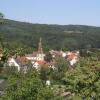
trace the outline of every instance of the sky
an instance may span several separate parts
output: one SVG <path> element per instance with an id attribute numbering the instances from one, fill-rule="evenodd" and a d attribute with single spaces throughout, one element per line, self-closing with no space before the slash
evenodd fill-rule
<path id="1" fill-rule="evenodd" d="M 28 22 L 33 23 L 50 24 L 55 24 L 66 25 L 70 24 L 79 25 L 85 25 L 100 26 L 100 0 L 0 0 L 0 12 L 4 13 L 5 17 L 5 18 L 14 20 Z"/>

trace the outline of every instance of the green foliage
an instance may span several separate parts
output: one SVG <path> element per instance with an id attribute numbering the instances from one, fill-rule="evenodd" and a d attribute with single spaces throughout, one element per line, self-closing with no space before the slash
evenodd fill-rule
<path id="1" fill-rule="evenodd" d="M 49 79 L 53 79 L 51 78 L 52 70 L 53 69 L 46 67 L 48 66 L 43 65 L 42 67 L 41 65 L 40 73 L 40 77 L 44 82 Z"/>
<path id="2" fill-rule="evenodd" d="M 33 24 L 29 23 L 21 22 L 5 19 L 5 24 L 0 26 L 0 33 L 2 33 L 4 38 L 3 40 L 6 45 L 6 47 L 11 48 L 9 49 L 14 49 L 19 47 L 20 44 L 20 47 L 26 46 L 28 48 L 32 49 L 37 50 L 38 42 L 40 37 L 44 38 L 43 39 L 43 49 L 47 51 L 48 50 L 52 48 L 53 49 L 61 50 L 60 49 L 66 50 L 66 48 L 71 50 L 75 49 L 79 49 L 88 48 L 86 49 L 95 48 L 99 48 L 100 46 L 99 44 L 100 40 L 100 28 L 98 27 L 87 26 L 77 25 L 55 25 L 37 24 Z"/>
<path id="3" fill-rule="evenodd" d="M 8 87 L 5 89 L 4 94 L 1 98 L 1 100 L 67 100 L 65 99 L 72 100 L 82 100 L 84 99 L 89 100 L 93 99 L 94 100 L 99 100 L 100 98 L 100 62 L 97 55 L 96 56 L 94 52 L 93 54 L 92 52 L 93 56 L 80 57 L 80 59 L 75 68 L 71 69 L 69 69 L 67 63 L 64 58 L 60 57 L 56 58 L 55 61 L 57 62 L 55 66 L 57 68 L 54 70 L 43 65 L 39 71 L 36 71 L 34 68 L 28 67 L 28 69 L 27 73 L 23 73 L 23 71 L 19 72 L 17 72 L 15 67 L 5 67 L 2 73 L 4 78 L 5 77 L 8 81 Z M 51 86 L 45 86 L 45 81 L 49 79 L 52 83 Z M 62 97 L 62 93 L 68 93 L 66 92 L 70 92 L 70 95 Z M 96 51 L 98 54 L 100 53 Z"/>
<path id="4" fill-rule="evenodd" d="M 52 90 L 48 87 L 47 87 L 44 85 L 39 77 L 38 73 L 35 69 L 31 69 L 27 71 L 29 72 L 25 74 L 24 73 L 15 71 L 15 69 L 11 70 L 13 69 L 9 69 L 8 71 L 7 69 L 9 75 L 8 76 L 8 86 L 6 90 L 5 89 L 4 94 L 1 98 L 1 100 L 51 100 L 49 99 L 53 100 L 52 99 L 54 96 Z M 10 72 L 12 73 L 9 74 L 9 72 Z"/>
<path id="5" fill-rule="evenodd" d="M 4 19 L 4 14 L 0 12 L 0 25 L 4 23 L 3 17 Z"/>
<path id="6" fill-rule="evenodd" d="M 3 50 L 3 57 L 1 59 L 4 63 L 7 62 L 9 55 L 9 49 L 5 48 Z"/>
<path id="7" fill-rule="evenodd" d="M 66 73 L 64 79 L 63 77 L 63 81 L 66 86 L 66 91 L 70 91 L 71 93 L 75 93 L 75 96 L 79 96 L 79 97 L 83 98 L 83 97 L 87 99 L 85 100 L 91 100 L 89 99 L 93 98 L 97 100 L 99 100 L 100 98 L 100 85 L 99 87 L 100 81 L 100 66 L 99 68 L 100 64 L 99 61 L 95 61 L 95 62 L 90 58 L 86 59 L 86 58 L 80 62 L 80 66 L 78 66 L 74 69 L 72 69 L 67 72 Z M 86 61 L 85 62 L 85 63 L 82 62 Z"/>
<path id="8" fill-rule="evenodd" d="M 57 63 L 56 62 L 55 69 L 52 74 L 53 79 L 56 80 L 61 80 L 64 76 L 65 73 L 68 69 L 68 65 L 66 60 L 62 57 L 59 57 L 55 59 Z"/>
<path id="9" fill-rule="evenodd" d="M 45 61 L 50 62 L 53 60 L 52 55 L 50 53 L 46 53 L 45 57 L 44 58 Z"/>
<path id="10" fill-rule="evenodd" d="M 6 64 L 9 56 L 9 50 L 7 48 L 3 48 L 2 53 L 3 56 L 1 57 L 0 62 L 0 74 L 2 72 L 3 68 Z"/>

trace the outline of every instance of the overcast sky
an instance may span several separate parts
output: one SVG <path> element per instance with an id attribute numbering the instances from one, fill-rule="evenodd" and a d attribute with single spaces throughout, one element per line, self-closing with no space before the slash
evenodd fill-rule
<path id="1" fill-rule="evenodd" d="M 66 25 L 69 24 L 76 24 L 87 25 L 100 26 L 100 0 L 0 0 L 0 12 L 4 13 L 6 18 L 15 20 L 28 22 L 35 23 L 58 24 Z"/>

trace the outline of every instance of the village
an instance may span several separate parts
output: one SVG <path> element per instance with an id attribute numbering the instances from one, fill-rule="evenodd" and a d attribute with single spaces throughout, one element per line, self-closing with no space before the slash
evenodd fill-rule
<path id="1" fill-rule="evenodd" d="M 98 72 L 97 74 L 99 75 L 99 67 L 98 67 L 100 64 L 99 60 L 99 56 L 95 57 L 97 56 L 95 55 L 88 50 L 85 52 L 87 52 L 85 56 L 85 53 L 82 54 L 84 54 L 83 58 L 82 56 L 78 50 L 70 51 L 65 51 L 59 50 L 61 51 L 56 50 L 52 50 L 52 49 L 45 53 L 44 52 L 42 46 L 42 38 L 39 39 L 38 47 L 37 51 L 33 51 L 33 53 L 31 54 L 26 54 L 21 56 L 19 55 L 12 55 L 8 56 L 7 60 L 4 64 L 4 65 L 3 69 L 1 66 L 1 76 L 6 68 L 8 71 L 9 72 L 8 68 L 10 68 L 11 73 L 10 71 L 6 77 L 10 76 L 9 74 L 11 74 L 15 79 L 14 73 L 15 75 L 17 70 L 20 76 L 20 72 L 23 73 L 21 77 L 23 77 L 26 79 L 24 80 L 28 79 L 24 77 L 24 75 L 26 75 L 27 76 L 31 72 L 28 72 L 28 70 L 31 64 L 31 69 L 29 70 L 33 70 L 32 74 L 33 73 L 34 73 L 34 68 L 36 71 L 35 73 L 38 73 L 40 78 L 43 83 L 41 84 L 45 84 L 47 88 L 53 90 L 54 95 L 60 96 L 61 98 L 65 98 L 64 100 L 66 100 L 66 98 L 72 97 L 73 97 L 76 95 L 74 91 L 74 86 L 76 86 L 76 90 L 79 84 L 83 84 L 83 83 L 87 85 L 87 82 L 91 83 L 92 85 L 91 81 L 89 81 L 88 78 L 84 78 L 86 77 L 90 77 L 91 76 L 90 80 L 91 80 L 91 77 L 94 81 L 95 79 L 95 78 L 93 79 L 95 72 Z M 7 79 L 3 78 L 3 80 L 1 77 L 0 82 L 0 95 L 1 97 L 4 93 L 5 88 L 6 89 L 8 84 L 9 84 Z M 0 50 L 0 59 L 1 63 L 3 59 L 4 54 L 3 56 L 2 50 Z M 70 87 L 66 90 L 66 85 L 68 85 L 68 83 Z M 20 80 L 24 82 L 25 81 L 17 77 L 17 80 Z M 13 69 L 13 67 L 17 68 L 15 72 Z M 6 71 L 5 74 L 3 76 L 4 78 L 7 73 Z M 35 79 L 31 76 L 30 78 L 33 80 Z M 58 58 L 60 58 L 60 60 L 55 60 Z M 74 83 L 75 82 L 78 84 L 74 85 Z M 82 87 L 80 86 L 81 89 L 78 91 L 81 91 Z M 15 80 L 15 84 L 17 84 Z M 94 98 L 92 97 L 90 96 L 90 98 Z M 64 60 L 64 62 L 61 61 Z M 93 67 L 94 69 L 94 70 L 92 69 Z M 13 72 L 13 74 L 12 74 L 11 72 Z M 83 87 L 86 88 L 86 87 L 87 86 Z M 27 90 L 29 88 L 28 86 Z M 34 82 L 33 84 L 35 85 Z M 78 64 L 79 62 L 79 66 Z M 34 76 L 34 74 L 32 75 Z M 96 77 L 98 77 L 97 75 Z M 72 93 L 71 91 L 72 89 Z M 83 96 L 82 98 L 84 98 Z M 98 53 L 99 55 L 99 52 Z M 90 62 L 92 63 L 89 63 Z M 92 73 L 94 74 L 91 74 Z M 71 87 L 73 88 L 70 88 Z"/>
<path id="2" fill-rule="evenodd" d="M 23 56 L 19 56 L 11 55 L 7 58 L 6 65 L 7 66 L 11 67 L 10 68 L 14 67 L 16 68 L 18 72 L 23 71 L 25 75 L 27 73 L 28 69 L 28 68 L 30 65 L 31 63 L 32 68 L 34 68 L 38 71 L 40 71 L 41 67 L 44 67 L 52 69 L 53 71 L 57 70 L 56 66 L 54 66 L 58 63 L 60 63 L 55 60 L 58 57 L 65 59 L 65 60 L 68 65 L 69 66 L 65 66 L 69 68 L 69 69 L 73 69 L 75 66 L 75 65 L 79 60 L 79 55 L 80 57 L 79 51 L 67 51 L 65 52 L 61 50 L 62 51 L 53 50 L 47 51 L 49 52 L 45 54 L 42 47 L 42 38 L 40 38 L 39 41 L 38 45 L 38 49 L 37 51 L 33 51 L 33 53 L 31 54 L 26 54 Z M 3 91 L 6 88 L 7 84 L 8 84 L 6 80 L 1 80 L 0 83 L 1 85 L 0 86 L 3 86 Z M 49 86 L 51 85 L 51 81 L 50 79 L 46 79 L 45 82 L 46 85 Z M 1 49 L 0 54 L 0 60 L 2 60 L 3 54 Z M 2 93 L 4 92 L 0 90 L 0 95 L 4 94 Z M 68 95 L 71 93 L 67 92 L 68 93 L 63 95 Z M 4 68 L 6 68 L 5 66 Z M 45 77 L 47 77 L 46 75 Z"/>
<path id="3" fill-rule="evenodd" d="M 100 1 L 98 0 L 56 0 L 12 0 L 11 2 L 8 0 L 1 0 L 0 3 L 0 100 L 100 100 L 100 21 L 98 21 L 100 17 Z"/>
<path id="4" fill-rule="evenodd" d="M 48 51 L 48 52 L 46 55 L 43 51 L 42 46 L 42 39 L 40 38 L 37 52 L 34 52 L 34 50 L 32 54 L 28 54 L 24 56 L 17 56 L 16 58 L 13 56 L 9 57 L 7 63 L 9 66 L 13 66 L 17 67 L 18 71 L 20 71 L 22 69 L 26 72 L 28 65 L 29 62 L 31 62 L 32 66 L 38 70 L 39 70 L 40 67 L 44 65 L 47 67 L 52 68 L 54 70 L 56 70 L 55 65 L 57 62 L 55 62 L 54 58 L 58 57 L 62 57 L 66 59 L 66 64 L 67 62 L 69 63 L 69 67 L 73 68 L 76 63 L 78 62 L 79 58 L 79 51 L 65 51 L 67 52 L 52 50 Z"/>

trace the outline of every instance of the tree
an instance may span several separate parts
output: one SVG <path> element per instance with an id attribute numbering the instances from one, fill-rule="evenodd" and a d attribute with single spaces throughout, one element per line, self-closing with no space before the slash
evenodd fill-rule
<path id="1" fill-rule="evenodd" d="M 0 12 L 0 26 L 4 23 L 4 19 L 3 21 L 4 18 L 4 14 Z M 3 37 L 1 33 L 0 36 L 0 44 L 2 48 L 4 48 L 3 39 Z"/>
<path id="2" fill-rule="evenodd" d="M 100 77 L 99 79 L 100 71 L 100 63 L 96 61 L 95 62 L 88 58 L 87 60 L 86 57 L 83 61 L 83 63 L 85 60 L 85 63 L 84 63 L 83 64 L 81 60 L 80 66 L 78 66 L 74 69 L 67 71 L 63 79 L 63 82 L 66 86 L 66 91 L 70 91 L 73 95 L 74 92 L 75 95 L 73 96 L 77 96 L 82 99 L 83 98 L 87 100 L 91 100 L 91 99 L 95 100 L 99 100 L 100 98 Z"/>
<path id="3" fill-rule="evenodd" d="M 0 24 L 3 24 L 4 23 L 4 19 L 3 21 L 4 18 L 4 14 L 2 13 L 0 13 Z"/>
<path id="4" fill-rule="evenodd" d="M 64 76 L 65 73 L 68 69 L 68 64 L 65 58 L 61 57 L 59 57 L 55 59 L 56 63 L 55 66 L 55 70 L 53 72 L 53 79 L 61 81 L 61 80 Z"/>
<path id="5" fill-rule="evenodd" d="M 45 61 L 50 62 L 53 60 L 52 55 L 48 52 L 44 58 Z"/>
<path id="6" fill-rule="evenodd" d="M 39 71 L 40 75 L 40 77 L 45 83 L 46 81 L 47 80 L 51 80 L 52 78 L 52 72 L 53 72 L 52 68 L 47 67 L 49 66 L 42 65 L 40 69 L 40 73 Z"/>
<path id="7" fill-rule="evenodd" d="M 10 51 L 8 50 L 10 49 L 4 48 L 3 51 L 3 55 L 1 59 L 4 63 L 6 63 L 8 59 Z"/>
<path id="8" fill-rule="evenodd" d="M 2 48 L 4 48 L 3 37 L 1 33 L 0 36 L 0 48 L 4 49 Z"/>
<path id="9" fill-rule="evenodd" d="M 2 19 L 4 17 L 3 13 L 0 13 L 0 19 Z"/>
<path id="10" fill-rule="evenodd" d="M 17 57 L 18 56 L 25 56 L 26 50 L 27 49 L 19 47 L 17 48 L 10 53 L 13 55 L 15 55 L 16 59 Z"/>
<path id="11" fill-rule="evenodd" d="M 38 72 L 35 69 L 29 68 L 27 73 L 25 74 L 21 72 L 16 72 L 14 71 L 16 70 L 12 71 L 11 72 L 8 76 L 8 86 L 6 90 L 5 89 L 4 94 L 1 98 L 3 100 L 52 100 L 54 97 L 53 93 L 51 89 L 51 88 L 45 86 L 45 83 L 44 85 L 39 77 L 39 76 Z M 9 71 L 12 70 L 11 68 Z"/>

